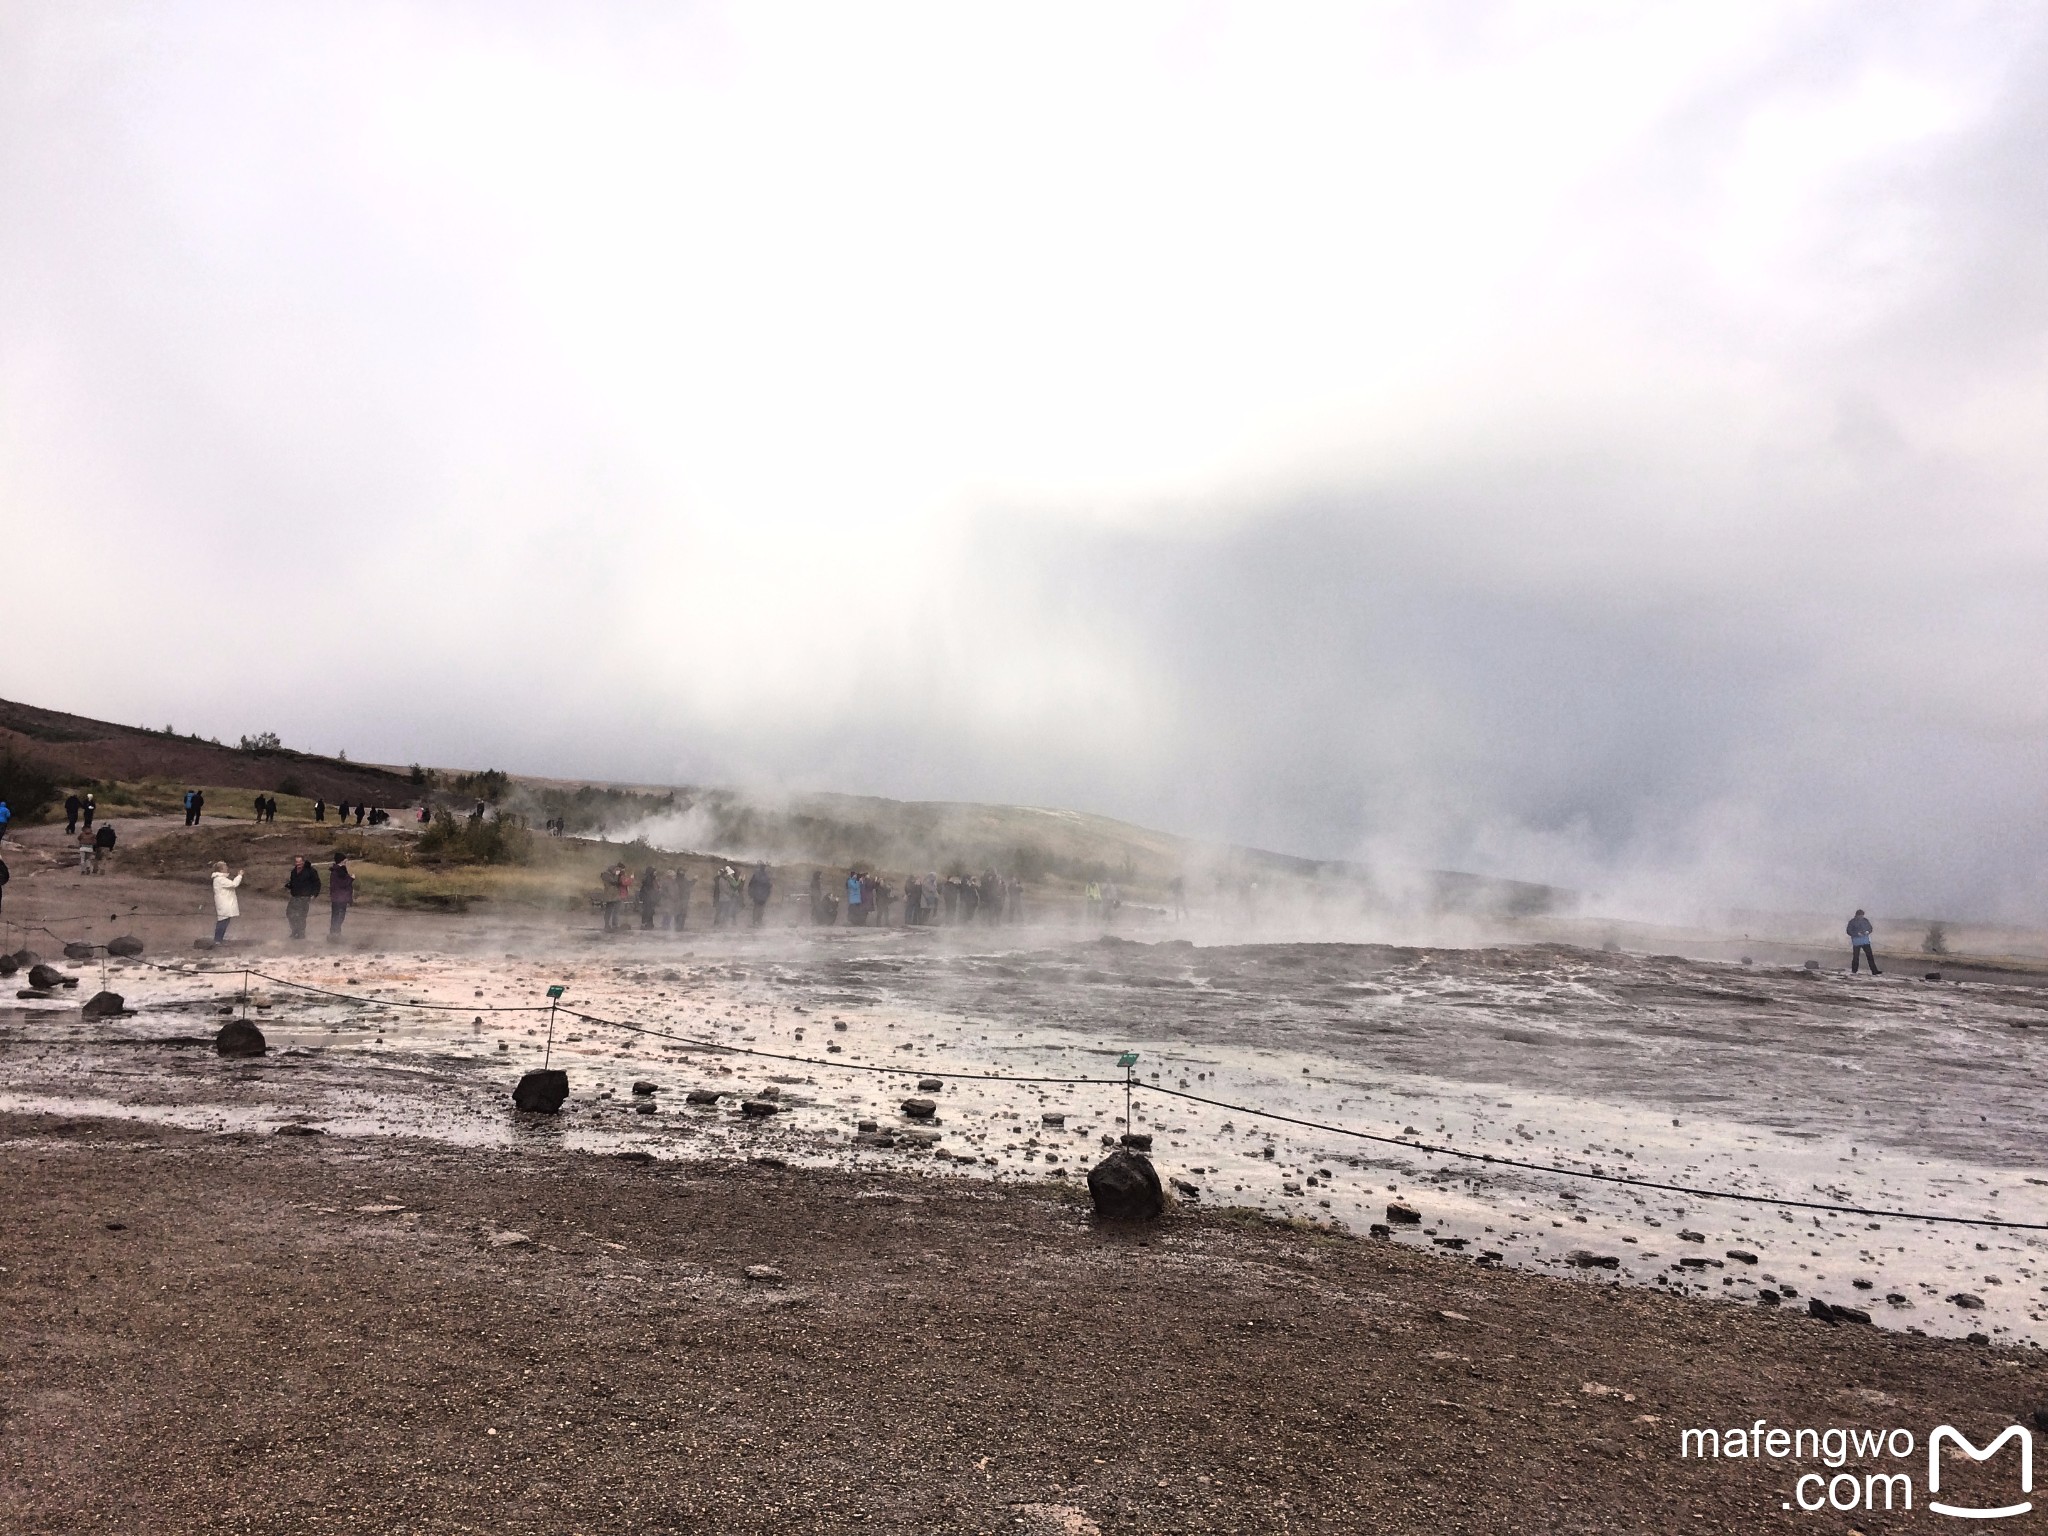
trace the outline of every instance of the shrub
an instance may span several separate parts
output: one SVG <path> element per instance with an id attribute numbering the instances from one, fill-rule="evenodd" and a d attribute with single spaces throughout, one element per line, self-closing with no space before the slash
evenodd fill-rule
<path id="1" fill-rule="evenodd" d="M 302 797 L 304 793 L 302 782 L 295 774 L 287 774 L 278 781 L 277 788 L 279 792 L 285 795 L 295 797 Z"/>
<path id="2" fill-rule="evenodd" d="M 449 783 L 454 793 L 465 798 L 480 799 L 495 804 L 505 796 L 510 786 L 509 776 L 502 771 L 493 769 L 457 775 Z"/>
<path id="3" fill-rule="evenodd" d="M 530 830 L 518 822 L 500 818 L 475 820 L 454 817 L 445 809 L 439 812 L 419 841 L 417 851 L 423 857 L 445 861 L 494 864 L 530 862 L 534 842 Z"/>
<path id="4" fill-rule="evenodd" d="M 281 740 L 276 732 L 262 732 L 255 735 L 243 735 L 239 742 L 240 750 L 259 753 L 275 752 L 281 748 Z"/>

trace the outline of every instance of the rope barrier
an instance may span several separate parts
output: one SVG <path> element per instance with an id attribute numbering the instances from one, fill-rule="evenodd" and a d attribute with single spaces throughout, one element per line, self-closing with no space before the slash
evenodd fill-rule
<path id="1" fill-rule="evenodd" d="M 1319 1132 L 1401 1148 L 1408 1152 L 1695 1198 L 1775 1206 L 1823 1213 L 2016 1231 L 2048 1231 L 2048 1224 L 1856 1206 L 1720 1189 L 1604 1173 L 1423 1142 L 1293 1116 L 1260 1107 L 1216 1099 L 1154 1083 L 1139 1090 Z M 675 1034 L 664 1030 L 567 1009 L 558 1010 L 586 1024 L 664 1040 L 713 1053 L 738 1055 L 830 1070 L 957 1080 L 1059 1086 L 1127 1086 L 1126 1078 L 1058 1077 L 903 1068 L 781 1053 Z M 549 1012 L 549 1005 L 483 1005 L 443 1004 L 350 995 L 244 968 L 242 972 L 282 986 L 359 1006 L 462 1012 Z M 132 962 L 172 974 L 190 974 L 135 957 Z"/>

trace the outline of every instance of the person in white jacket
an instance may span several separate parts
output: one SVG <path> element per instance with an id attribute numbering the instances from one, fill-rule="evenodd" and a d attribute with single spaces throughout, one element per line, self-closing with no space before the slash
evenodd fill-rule
<path id="1" fill-rule="evenodd" d="M 216 862 L 213 867 L 212 881 L 215 918 L 214 942 L 218 944 L 224 941 L 231 921 L 240 915 L 238 899 L 236 892 L 242 881 L 242 872 L 236 871 L 231 877 L 226 862 Z"/>

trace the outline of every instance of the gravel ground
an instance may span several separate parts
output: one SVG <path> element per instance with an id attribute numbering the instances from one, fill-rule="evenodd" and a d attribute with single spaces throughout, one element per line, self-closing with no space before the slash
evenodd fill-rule
<path id="1" fill-rule="evenodd" d="M 1243 1213 L 1177 1211 L 1147 1230 L 1096 1228 L 1075 1191 L 732 1163 L 656 1163 L 567 1151 L 484 1151 L 393 1139 L 200 1134 L 21 1114 L 0 1119 L 0 1528 L 10 1532 L 921 1532 L 1902 1530 L 1925 1524 L 1924 1456 L 1908 1463 L 1921 1511 L 1857 1517 L 1783 1510 L 1803 1464 L 1680 1458 L 1679 1429 L 1707 1425 L 1908 1426 L 1919 1440 L 1944 1421 L 1984 1438 L 2048 1400 L 2037 1355 L 1480 1266 L 1461 1257 L 1290 1229 Z M 1942 1497 L 1967 1497 L 1970 1468 L 1945 1470 Z"/>

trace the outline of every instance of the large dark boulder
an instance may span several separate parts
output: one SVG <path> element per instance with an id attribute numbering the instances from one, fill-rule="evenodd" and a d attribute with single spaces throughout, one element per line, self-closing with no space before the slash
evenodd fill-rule
<path id="1" fill-rule="evenodd" d="M 217 1052 L 224 1057 L 252 1057 L 264 1055 L 267 1050 L 267 1043 L 261 1030 L 252 1022 L 235 1018 L 223 1025 L 217 1033 L 215 1043 Z"/>
<path id="2" fill-rule="evenodd" d="M 77 978 L 65 974 L 46 964 L 37 964 L 29 968 L 28 979 L 31 986 L 41 989 L 52 989 L 63 986 L 77 986 Z"/>
<path id="3" fill-rule="evenodd" d="M 567 1099 L 569 1090 L 566 1073 L 563 1069 L 535 1069 L 525 1073 L 514 1088 L 513 1101 L 518 1109 L 534 1113 L 555 1114 Z"/>
<path id="4" fill-rule="evenodd" d="M 143 941 L 132 935 L 123 935 L 110 940 L 106 946 L 107 954 L 117 958 L 133 958 L 141 956 L 144 951 Z"/>
<path id="5" fill-rule="evenodd" d="M 42 957 L 36 952 L 25 947 L 14 952 L 11 957 L 18 968 L 28 968 L 41 963 Z"/>
<path id="6" fill-rule="evenodd" d="M 1115 1221 L 1146 1221 L 1158 1218 L 1164 1210 L 1164 1195 L 1160 1180 L 1150 1159 L 1134 1151 L 1119 1149 L 1098 1163 L 1087 1176 L 1097 1218 Z"/>
<path id="7" fill-rule="evenodd" d="M 921 1120 L 933 1118 L 937 1111 L 937 1105 L 933 1100 L 919 1097 L 904 1100 L 901 1105 L 901 1112 L 908 1118 Z"/>
<path id="8" fill-rule="evenodd" d="M 20 968 L 19 964 L 11 953 L 9 954 L 0 954 L 0 978 L 13 976 Z"/>
<path id="9" fill-rule="evenodd" d="M 65 958 L 74 961 L 90 961 L 94 953 L 94 947 L 88 942 L 74 941 L 65 944 L 63 950 Z"/>
<path id="10" fill-rule="evenodd" d="M 123 995 L 101 990 L 81 1006 L 81 1016 L 86 1019 L 116 1017 L 124 1013 L 124 1000 Z"/>

